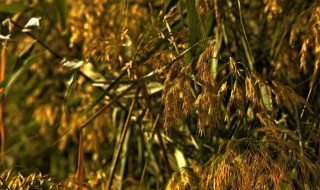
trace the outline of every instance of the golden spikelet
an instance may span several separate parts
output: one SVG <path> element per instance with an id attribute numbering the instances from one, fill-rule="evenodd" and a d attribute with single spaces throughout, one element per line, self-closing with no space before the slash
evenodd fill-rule
<path id="1" fill-rule="evenodd" d="M 171 190 L 175 188 L 176 183 L 178 176 L 178 174 L 177 173 L 173 173 L 171 176 L 170 180 L 168 181 L 166 186 L 166 190 Z"/>
<path id="2" fill-rule="evenodd" d="M 172 85 L 171 83 L 173 79 L 177 74 L 178 70 L 177 65 L 177 63 L 176 63 L 171 66 L 169 71 L 164 82 L 164 86 L 162 96 L 162 100 L 163 102 L 166 98 L 167 93 Z"/>
<path id="3" fill-rule="evenodd" d="M 183 169 L 182 169 L 181 173 L 182 181 L 184 181 L 193 189 L 198 189 L 199 185 L 199 180 L 200 182 L 199 176 L 194 172 L 192 168 L 191 169 L 189 168 L 185 168 Z"/>
<path id="4" fill-rule="evenodd" d="M 188 181 L 187 177 L 184 172 L 182 172 L 180 178 L 180 179 L 177 183 L 174 189 L 180 190 L 184 190 L 186 189 L 188 185 Z"/>
<path id="5" fill-rule="evenodd" d="M 315 83 L 315 79 L 319 73 L 320 65 L 320 56 L 319 56 L 316 61 L 315 64 L 314 72 L 313 73 L 312 77 L 311 84 L 314 84 Z"/>
<path id="6" fill-rule="evenodd" d="M 263 1 L 265 5 L 264 10 L 265 13 L 267 13 L 267 18 L 270 22 L 274 17 L 275 15 L 280 14 L 283 12 L 283 9 L 281 5 L 281 0 L 265 0 Z"/>
<path id="7" fill-rule="evenodd" d="M 203 95 L 201 93 L 197 98 L 197 99 L 195 103 L 195 107 L 198 113 L 198 121 L 197 125 L 198 125 L 199 134 L 202 135 L 205 133 L 205 127 L 207 123 L 207 117 L 208 117 L 206 113 L 206 100 L 205 100 Z M 203 115 L 204 114 L 206 115 Z"/>
<path id="8" fill-rule="evenodd" d="M 297 26 L 293 25 L 291 31 L 290 32 L 289 43 L 293 48 L 296 40 L 296 34 Z"/>
<path id="9" fill-rule="evenodd" d="M 243 87 L 241 86 L 240 85 L 238 80 L 236 80 L 233 86 L 233 88 L 231 92 L 231 96 L 228 103 L 227 109 L 226 120 L 229 121 L 230 121 L 231 116 L 235 113 L 237 116 L 241 117 L 244 115 L 245 109 L 245 95 L 243 91 Z"/>
<path id="10" fill-rule="evenodd" d="M 218 92 L 218 98 L 221 100 L 225 94 L 227 90 L 227 82 L 223 83 L 220 87 L 220 88 Z"/>
<path id="11" fill-rule="evenodd" d="M 210 91 L 203 87 L 203 92 L 199 95 L 195 104 L 195 107 L 198 112 L 198 126 L 199 132 L 202 136 L 203 135 L 207 133 L 211 134 L 212 127 L 219 127 L 221 122 L 221 116 L 222 114 L 220 108 L 221 98 L 214 94 L 211 94 Z"/>
<path id="12" fill-rule="evenodd" d="M 223 84 L 222 88 L 218 85 L 210 69 L 211 66 L 213 53 L 216 49 L 216 44 L 213 40 L 200 56 L 197 62 L 196 67 L 196 76 L 197 80 L 201 85 L 201 93 L 199 94 L 195 103 L 195 107 L 197 111 L 198 117 L 198 126 L 199 132 L 202 136 L 207 133 L 211 133 L 212 128 L 219 127 L 221 123 L 221 119 L 222 115 L 220 107 L 222 100 L 222 98 L 226 90 L 226 84 Z M 220 93 L 218 92 L 221 88 Z"/>
<path id="13" fill-rule="evenodd" d="M 270 116 L 265 112 L 258 112 L 256 115 L 256 116 L 259 120 L 263 126 L 267 127 L 271 127 L 273 129 L 277 127 L 277 125 L 274 120 L 273 121 L 271 117 L 270 119 Z"/>
<path id="14" fill-rule="evenodd" d="M 200 83 L 204 86 L 209 86 L 213 87 L 214 86 L 216 82 L 210 70 L 210 67 L 209 67 L 211 59 L 210 60 L 211 55 L 211 51 L 207 51 L 211 49 L 212 48 L 208 48 L 202 53 L 197 63 L 196 68 L 197 73 L 196 76 Z"/>
<path id="15" fill-rule="evenodd" d="M 185 75 L 185 76 L 182 80 L 181 84 L 182 90 L 182 113 L 185 118 L 187 118 L 189 115 L 192 108 L 193 99 L 192 94 L 191 78 L 189 76 Z"/>
<path id="16" fill-rule="evenodd" d="M 170 70 L 168 74 L 167 78 L 164 84 L 164 88 L 162 96 L 162 100 L 164 103 L 165 108 L 164 109 L 164 126 L 167 131 L 170 129 L 179 118 L 187 118 L 190 113 L 194 99 L 192 95 L 192 86 L 190 67 L 186 66 L 182 66 L 181 69 L 177 68 L 173 65 Z M 185 64 L 182 61 L 181 64 Z"/>
<path id="17" fill-rule="evenodd" d="M 4 184 L 3 183 L 4 181 L 8 181 L 11 175 L 12 171 L 12 169 L 8 169 L 6 170 L 5 170 L 0 173 L 0 178 L 3 180 L 0 180 L 0 185 L 3 186 Z"/>
<path id="18" fill-rule="evenodd" d="M 283 152 L 287 151 L 289 147 L 284 146 L 280 146 L 276 144 L 277 148 L 270 149 L 264 144 L 243 140 L 245 141 L 232 142 L 232 146 L 228 145 L 224 156 L 213 157 L 203 169 L 203 173 L 201 176 L 202 188 L 210 190 L 217 189 L 224 189 L 226 188 L 243 190 L 250 189 L 280 189 L 285 182 L 287 185 L 288 189 L 293 189 L 293 185 L 292 180 L 288 177 L 289 169 L 293 166 L 288 163 L 293 163 Z M 301 162 L 298 167 L 302 169 L 306 167 L 311 170 L 313 168 L 306 165 Z M 247 149 L 242 152 L 238 150 L 242 146 L 249 146 L 252 148 Z M 277 155 L 274 151 L 281 153 L 280 156 L 274 156 Z"/>
<path id="19" fill-rule="evenodd" d="M 268 148 L 261 146 L 259 146 L 260 150 L 259 149 L 260 154 L 267 158 L 266 160 L 274 161 L 273 164 L 279 168 L 277 174 L 270 175 L 275 180 L 279 174 L 283 173 L 280 177 L 289 174 L 289 168 L 291 173 L 294 170 L 299 170 L 303 173 L 310 171 L 316 171 L 318 166 L 314 163 L 312 161 L 316 155 L 311 154 L 306 151 L 302 155 L 300 150 L 301 146 L 299 142 L 299 137 L 295 132 L 285 129 L 278 127 L 268 126 L 270 127 L 265 127 L 255 130 L 260 133 L 267 134 L 268 138 Z M 318 178 L 317 175 L 312 174 L 310 175 L 298 175 L 293 178 L 287 179 L 286 183 L 290 185 L 294 181 L 300 186 L 298 187 L 304 189 L 304 183 L 309 185 L 314 184 L 313 188 L 320 186 L 312 182 L 312 177 Z M 267 152 L 272 150 L 275 157 L 270 157 Z M 286 134 L 288 136 L 287 140 L 283 140 L 282 134 Z M 276 169 L 271 167 L 271 169 L 276 170 Z M 288 172 L 281 172 L 286 171 Z"/>
<path id="20" fill-rule="evenodd" d="M 309 73 L 308 72 L 307 63 L 312 59 L 310 59 L 312 54 L 314 55 L 316 60 L 319 59 L 320 47 L 320 37 L 319 39 L 320 33 L 320 8 L 319 3 L 314 2 L 311 7 L 304 12 L 294 25 L 291 31 L 292 35 L 291 34 L 289 39 L 294 38 L 296 31 L 300 30 L 305 31 L 305 35 L 303 35 L 301 41 L 302 41 L 302 45 L 300 51 L 300 67 L 305 74 Z M 307 29 L 305 28 L 309 29 L 311 30 L 305 30 Z"/>
<path id="21" fill-rule="evenodd" d="M 308 39 L 304 41 L 302 47 L 300 51 L 301 56 L 300 61 L 300 67 L 306 75 L 307 71 L 307 60 L 306 62 L 307 58 L 308 52 L 309 39 Z"/>
<path id="22" fill-rule="evenodd" d="M 26 170 L 22 173 L 14 169 L 10 169 L 8 170 L 2 171 L 0 174 L 1 179 L 0 183 L 0 187 L 4 189 L 66 189 L 63 183 L 60 183 L 47 176 L 42 174 L 41 172 L 37 171 L 27 174 L 26 175 Z"/>
<path id="23" fill-rule="evenodd" d="M 24 178 L 20 172 L 10 180 L 8 184 L 8 187 L 15 189 L 17 189 L 22 186 L 23 183 L 21 182 L 24 181 Z"/>
<path id="24" fill-rule="evenodd" d="M 315 54 L 315 55 L 319 55 L 320 51 L 320 5 L 318 4 L 313 10 L 310 21 L 311 28 L 314 40 Z"/>
<path id="25" fill-rule="evenodd" d="M 200 165 L 194 160 L 189 160 L 190 166 L 195 174 L 198 176 L 200 176 L 202 172 L 202 170 L 201 165 Z"/>
<path id="26" fill-rule="evenodd" d="M 179 117 L 179 113 L 177 108 L 178 106 L 177 102 L 177 98 L 176 94 L 175 94 L 171 91 L 167 93 L 166 98 L 164 104 L 165 108 L 164 109 L 163 115 L 164 113 L 164 128 L 168 131 Z"/>
<path id="27" fill-rule="evenodd" d="M 197 176 L 193 173 L 193 171 L 188 168 L 183 168 L 179 174 L 178 173 L 174 173 L 171 177 L 166 186 L 166 190 L 184 190 L 191 187 L 193 189 L 197 189 L 199 182 L 199 180 L 197 180 Z"/>
<path id="28" fill-rule="evenodd" d="M 218 158 L 210 160 L 208 166 L 204 167 L 204 171 L 202 175 L 201 174 L 202 188 L 205 189 L 211 190 L 216 189 L 223 189 L 228 186 L 227 185 L 231 178 L 232 174 L 230 165 L 226 163 L 226 160 L 222 157 L 218 157 Z"/>
<path id="29" fill-rule="evenodd" d="M 245 87 L 246 97 L 248 97 L 248 98 L 251 102 L 256 103 L 257 101 L 257 97 L 254 86 L 252 80 L 252 78 L 248 77 L 246 77 L 245 82 Z"/>
<path id="30" fill-rule="evenodd" d="M 236 73 L 236 61 L 231 57 L 229 57 L 228 65 L 230 70 L 232 73 Z"/>
<path id="31" fill-rule="evenodd" d="M 243 79 L 244 77 L 244 72 L 246 68 L 243 67 L 245 66 L 241 63 L 237 63 L 232 57 L 229 57 L 228 65 L 231 73 L 233 75 L 237 78 L 239 79 Z"/>
<path id="32" fill-rule="evenodd" d="M 162 96 L 162 100 L 164 103 L 164 126 L 166 130 L 169 130 L 172 126 L 179 118 L 183 119 L 189 117 L 191 111 L 193 106 L 195 107 L 198 117 L 198 128 L 201 135 L 208 133 L 212 130 L 212 127 L 219 126 L 221 122 L 221 114 L 220 106 L 223 97 L 227 89 L 226 84 L 224 84 L 220 87 L 216 82 L 210 70 L 210 66 L 212 61 L 213 51 L 217 48 L 215 43 L 213 40 L 200 56 L 197 62 L 195 70 L 196 70 L 196 81 L 200 83 L 201 91 L 196 100 L 194 99 L 192 85 L 193 82 L 191 69 L 191 65 L 185 65 L 183 61 L 181 61 L 179 67 L 175 64 L 171 66 L 164 84 L 164 88 Z"/>

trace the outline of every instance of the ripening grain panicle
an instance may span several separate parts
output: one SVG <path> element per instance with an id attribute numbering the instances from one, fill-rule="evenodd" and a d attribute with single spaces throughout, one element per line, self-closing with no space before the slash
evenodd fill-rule
<path id="1" fill-rule="evenodd" d="M 164 125 L 166 130 L 170 129 L 178 119 L 184 119 L 188 117 L 193 107 L 196 108 L 199 133 L 204 134 L 209 133 L 214 127 L 218 127 L 221 123 L 222 114 L 220 106 L 223 97 L 227 89 L 226 83 L 219 85 L 214 78 L 212 72 L 210 71 L 212 59 L 213 51 L 215 51 L 216 45 L 213 41 L 203 52 L 200 56 L 196 64 L 195 70 L 196 76 L 196 80 L 200 85 L 200 91 L 195 100 L 193 93 L 192 95 L 194 82 L 192 79 L 191 65 L 187 65 L 182 61 L 178 62 L 180 63 L 179 68 L 175 65 L 178 63 L 173 64 L 170 69 L 164 84 L 164 88 L 162 98 L 165 107 L 164 112 Z"/>
<path id="2" fill-rule="evenodd" d="M 173 64 L 171 67 L 166 79 L 164 83 L 164 88 L 162 96 L 162 100 L 164 103 L 164 126 L 167 131 L 174 125 L 177 120 L 185 118 L 189 116 L 192 104 L 193 103 L 192 88 L 191 74 L 190 67 L 185 65 L 183 61 L 177 62 L 182 65 Z"/>
<path id="3" fill-rule="evenodd" d="M 297 105 L 301 105 L 306 106 L 306 107 L 310 113 L 313 113 L 310 103 L 300 96 L 291 88 L 282 84 L 281 83 L 274 80 L 271 81 L 275 88 L 275 90 L 273 91 L 276 96 L 276 102 L 280 107 L 280 105 L 284 105 L 291 113 L 294 113 L 294 106 Z M 294 101 L 294 105 L 293 103 Z"/>
<path id="4" fill-rule="evenodd" d="M 241 117 L 244 115 L 245 109 L 245 95 L 243 87 L 243 85 L 238 84 L 240 83 L 239 80 L 236 80 L 234 84 L 231 92 L 231 96 L 228 103 L 227 109 L 226 120 L 229 121 L 230 121 L 231 115 L 232 117 L 235 113 L 237 115 L 235 116 Z"/>
<path id="5" fill-rule="evenodd" d="M 320 53 L 320 3 L 315 1 L 304 13 L 300 15 L 292 28 L 290 37 L 290 41 L 297 38 L 297 31 L 305 31 L 305 34 L 301 36 L 302 45 L 300 51 L 300 67 L 303 71 L 305 75 L 309 72 L 308 69 L 310 67 L 310 63 L 315 63 L 315 61 L 320 59 L 319 57 Z M 314 55 L 316 60 L 312 60 L 311 58 L 311 54 L 313 54 Z"/>
<path id="6" fill-rule="evenodd" d="M 204 51 L 200 56 L 197 62 L 196 67 L 196 77 L 200 84 L 201 92 L 198 96 L 195 104 L 198 116 L 198 125 L 199 133 L 203 135 L 211 132 L 213 128 L 220 126 L 222 118 L 222 113 L 220 107 L 222 100 L 221 96 L 224 93 L 220 92 L 220 97 L 218 93 L 220 87 L 210 71 L 212 60 L 212 56 L 214 51 L 216 47 L 216 43 L 212 42 L 210 44 Z"/>

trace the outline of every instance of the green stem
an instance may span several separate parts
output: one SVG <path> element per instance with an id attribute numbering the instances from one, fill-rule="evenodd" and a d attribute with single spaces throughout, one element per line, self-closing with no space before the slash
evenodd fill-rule
<path id="1" fill-rule="evenodd" d="M 248 41 L 245 29 L 243 22 L 241 11 L 241 9 L 240 0 L 236 1 L 238 2 L 238 6 L 240 19 L 240 23 L 242 28 L 243 36 L 244 34 L 245 44 L 246 54 L 248 59 L 250 70 L 253 70 L 253 64 L 254 66 L 253 59 L 250 47 Z"/>

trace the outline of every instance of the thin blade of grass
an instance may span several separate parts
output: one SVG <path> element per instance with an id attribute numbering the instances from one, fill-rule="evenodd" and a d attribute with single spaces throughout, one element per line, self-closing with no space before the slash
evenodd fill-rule
<path id="1" fill-rule="evenodd" d="M 121 179 L 124 179 L 125 175 L 127 159 L 128 159 L 127 154 L 128 156 L 128 149 L 130 149 L 130 146 L 131 132 L 132 131 L 131 128 L 128 128 L 124 141 L 124 143 L 120 158 L 120 168 L 119 175 Z M 120 180 L 120 184 L 119 187 L 122 188 L 123 188 L 123 181 L 125 180 Z"/>
<path id="2" fill-rule="evenodd" d="M 109 178 L 108 180 L 106 189 L 109 190 L 111 187 L 114 176 L 115 171 L 119 158 L 120 152 L 121 152 L 124 141 L 128 128 L 131 118 L 133 111 L 133 109 L 137 100 L 137 97 L 140 91 L 140 87 L 138 87 L 138 88 L 131 104 L 127 118 L 118 144 L 115 155 L 113 162 L 111 166 Z"/>
<path id="3" fill-rule="evenodd" d="M 240 21 L 242 29 L 243 36 L 244 40 L 242 39 L 241 38 L 245 51 L 245 53 L 247 57 L 249 64 L 250 70 L 253 70 L 254 61 L 253 58 L 250 47 L 247 37 L 243 21 L 242 16 L 240 1 L 241 0 L 238 0 L 237 3 L 238 3 L 238 7 L 240 19 Z"/>

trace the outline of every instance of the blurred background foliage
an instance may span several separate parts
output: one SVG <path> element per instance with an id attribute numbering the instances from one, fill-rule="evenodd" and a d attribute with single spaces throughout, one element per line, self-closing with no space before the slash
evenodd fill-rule
<path id="1" fill-rule="evenodd" d="M 0 73 L 1 101 L 0 108 L 1 156 L 0 185 L 8 189 L 315 189 L 320 189 L 319 170 L 319 123 L 320 9 L 319 0 L 265 0 L 261 1 L 236 0 L 92 0 L 5 0 L 0 2 L 0 32 L 1 52 Z"/>

